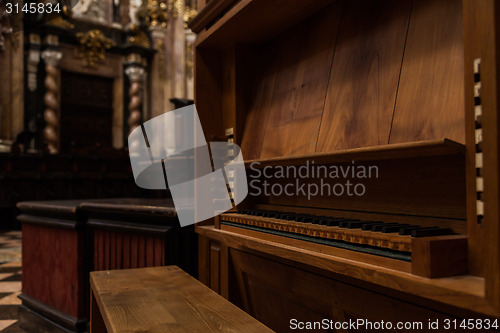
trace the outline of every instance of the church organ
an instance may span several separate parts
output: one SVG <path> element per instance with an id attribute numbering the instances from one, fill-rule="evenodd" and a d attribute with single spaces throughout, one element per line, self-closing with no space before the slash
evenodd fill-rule
<path id="1" fill-rule="evenodd" d="M 361 179 L 346 176 L 344 180 L 362 183 L 366 190 L 362 196 L 267 193 L 252 193 L 234 210 L 215 217 L 211 225 L 199 226 L 199 279 L 276 331 L 288 331 L 290 318 L 303 320 L 360 318 L 394 320 L 498 317 L 500 313 L 499 255 L 499 233 L 497 59 L 499 9 L 494 0 L 357 1 L 269 1 L 261 0 L 208 1 L 189 25 L 199 35 L 195 44 L 195 101 L 207 139 L 224 137 L 226 129 L 232 129 L 234 142 L 241 146 L 249 179 L 257 188 L 265 182 L 279 189 L 301 177 L 265 177 L 262 169 L 281 167 L 299 168 L 312 163 L 326 167 L 355 165 L 378 167 L 378 177 Z M 339 180 L 326 177 L 307 177 L 307 184 L 335 186 Z"/>

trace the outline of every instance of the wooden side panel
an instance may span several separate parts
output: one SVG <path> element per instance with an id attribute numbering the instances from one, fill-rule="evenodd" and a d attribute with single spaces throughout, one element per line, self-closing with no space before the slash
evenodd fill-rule
<path id="1" fill-rule="evenodd" d="M 216 138 L 224 138 L 224 130 L 222 124 L 222 114 L 223 104 L 222 91 L 223 87 L 222 56 L 221 52 L 210 50 L 197 48 L 195 56 L 196 77 L 195 78 L 195 102 L 202 127 L 204 131 L 207 142 L 212 141 Z"/>
<path id="2" fill-rule="evenodd" d="M 383 295 L 350 285 L 313 273 L 231 248 L 232 267 L 235 280 L 230 280 L 230 299 L 261 322 L 277 332 L 291 332 L 290 319 L 296 319 L 300 321 L 320 321 L 325 318 L 335 321 L 344 322 L 350 320 L 363 319 L 375 322 L 383 321 L 393 323 L 422 321 L 425 326 L 430 319 L 444 319 L 445 315 Z M 362 327 L 361 332 L 373 332 L 367 327 Z M 418 326 L 411 331 L 419 331 Z M 421 330 L 427 327 L 422 325 Z"/>
<path id="3" fill-rule="evenodd" d="M 123 260 L 122 262 L 123 268 L 126 269 L 131 268 L 131 242 L 130 238 L 131 238 L 130 234 L 123 234 L 122 240 L 123 238 L 122 255 Z"/>
<path id="4" fill-rule="evenodd" d="M 210 251 L 209 247 L 210 242 L 208 238 L 199 234 L 198 239 L 198 280 L 209 287 L 210 267 Z"/>
<path id="5" fill-rule="evenodd" d="M 499 62 L 500 28 L 500 7 L 498 1 L 490 0 L 464 0 L 465 48 L 466 107 L 468 124 L 467 140 L 468 150 L 468 190 L 469 198 L 468 202 L 470 243 L 471 270 L 484 276 L 486 280 L 486 297 L 500 316 L 500 185 L 500 108 L 499 103 L 500 87 Z M 480 91 L 482 108 L 482 138 L 484 190 L 483 194 L 484 206 L 484 219 L 480 225 L 477 220 L 475 203 L 476 199 L 475 141 L 474 132 L 473 60 L 481 57 L 481 87 Z"/>
<path id="6" fill-rule="evenodd" d="M 387 144 L 389 136 L 397 90 L 411 5 L 411 0 L 387 0 L 383 1 L 371 0 L 358 0 L 354 1 L 346 1 L 342 13 L 342 19 L 331 73 L 323 118 L 316 151 L 321 152 Z"/>
<path id="7" fill-rule="evenodd" d="M 211 240 L 210 245 L 210 288 L 220 294 L 221 289 L 220 282 L 220 271 L 221 251 L 220 244 Z"/>
<path id="8" fill-rule="evenodd" d="M 447 138 L 461 143 L 465 142 L 463 63 L 463 44 L 462 1 L 452 0 L 421 0 L 413 2 L 412 11 L 394 118 L 390 139 L 390 143 L 395 143 L 424 140 Z"/>
<path id="9" fill-rule="evenodd" d="M 256 83 L 256 87 L 245 121 L 245 126 L 241 141 L 241 148 L 245 158 L 248 159 L 256 159 L 260 158 L 262 148 L 264 141 L 268 118 L 269 110 L 271 106 L 271 102 L 276 79 L 276 75 L 264 75 L 265 71 L 262 67 L 257 70 L 262 73 L 261 74 L 262 79 Z"/>
<path id="10" fill-rule="evenodd" d="M 264 58 L 266 69 L 263 80 L 257 84 L 257 91 L 254 105 L 250 108 L 248 125 L 244 131 L 242 148 L 246 158 L 260 157 L 264 158 L 302 154 L 314 152 L 320 125 L 337 32 L 341 2 L 339 1 L 262 48 L 262 52 L 268 56 Z M 257 146 L 246 153 L 246 148 L 251 145 L 257 137 Z M 259 145 L 263 145 L 260 154 L 254 150 L 259 150 Z"/>
<path id="11" fill-rule="evenodd" d="M 437 278 L 458 276 L 467 275 L 468 271 L 467 241 L 467 236 L 463 235 L 453 235 L 451 236 L 412 238 L 412 274 L 430 278 Z"/>
<path id="12" fill-rule="evenodd" d="M 312 176 L 312 166 L 308 176 L 304 172 L 296 177 L 291 173 L 289 178 L 282 176 L 253 179 L 249 187 L 249 197 L 260 203 L 279 205 L 336 209 L 342 211 L 358 211 L 379 213 L 461 219 L 462 228 L 455 230 L 465 233 L 465 162 L 462 155 L 447 157 L 431 157 L 357 163 L 339 163 L 327 169 L 327 173 L 315 168 L 317 176 Z M 279 169 L 275 168 L 266 171 L 268 175 L 276 175 Z M 360 170 L 366 170 L 365 177 L 356 173 Z M 340 170 L 347 170 L 345 179 Z M 313 161 L 309 161 L 311 167 Z"/>
<path id="13" fill-rule="evenodd" d="M 23 269 L 22 280 L 23 294 L 35 299 L 46 305 L 69 315 L 79 318 L 85 315 L 83 268 L 84 261 L 83 244 L 83 235 L 73 230 L 60 229 L 27 223 L 23 223 L 22 230 L 23 235 L 22 264 Z"/>
<path id="14" fill-rule="evenodd" d="M 95 244 L 101 243 L 95 246 L 94 259 L 93 257 L 94 266 L 93 270 L 108 270 L 160 266 L 165 265 L 164 252 L 166 252 L 164 238 L 139 234 L 122 233 L 98 229 L 94 229 L 94 234 Z"/>

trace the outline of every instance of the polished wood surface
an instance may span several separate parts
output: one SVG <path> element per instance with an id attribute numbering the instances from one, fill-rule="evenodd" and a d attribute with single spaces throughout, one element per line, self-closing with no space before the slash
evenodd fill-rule
<path id="1" fill-rule="evenodd" d="M 146 236 L 148 235 L 118 232 L 96 229 L 94 232 L 94 241 L 93 266 L 95 270 L 112 269 L 121 269 L 162 266 L 166 264 L 165 259 L 166 249 L 164 237 Z"/>
<path id="2" fill-rule="evenodd" d="M 200 4 L 200 0 L 198 0 L 198 6 L 199 14 L 189 22 L 189 27 L 193 32 L 198 33 L 202 30 L 226 10 L 237 1 L 233 0 L 211 1 L 207 3 Z"/>
<path id="3" fill-rule="evenodd" d="M 466 235 L 451 235 L 449 236 L 441 236 L 418 238 L 412 239 L 412 273 L 419 276 L 434 278 L 438 278 L 452 276 L 462 276 L 468 274 L 469 270 L 468 263 L 468 250 L 467 246 L 468 238 Z"/>
<path id="4" fill-rule="evenodd" d="M 96 211 L 117 212 L 124 214 L 133 214 L 137 213 L 141 214 L 156 215 L 167 217 L 176 217 L 176 211 L 173 205 L 173 199 L 157 199 L 135 198 L 121 198 L 119 199 L 88 200 L 86 200 L 80 204 L 80 208 L 89 211 L 98 212 Z"/>
<path id="5" fill-rule="evenodd" d="M 320 274 L 274 261 L 245 251 L 232 249 L 230 255 L 231 267 L 231 273 L 235 275 L 236 282 L 233 288 L 230 299 L 252 315 L 266 323 L 271 328 L 279 332 L 292 332 L 291 319 L 295 319 L 299 321 L 320 321 L 326 318 L 335 322 L 341 322 L 360 319 L 391 322 L 405 321 L 412 322 L 422 321 L 426 322 L 430 319 L 438 319 L 442 320 L 450 316 L 421 307 L 368 290 L 359 288 L 325 276 Z M 371 332 L 376 331 L 361 327 L 361 332 Z M 420 331 L 429 332 L 425 328 Z"/>
<path id="6" fill-rule="evenodd" d="M 410 15 L 411 1 L 387 1 L 366 0 L 362 1 L 345 1 L 342 11 L 342 19 L 333 61 L 319 137 L 316 151 L 323 152 L 353 148 L 383 145 L 388 143 L 397 91 L 401 63 L 403 59 L 406 34 Z M 415 141 L 411 137 L 408 141 Z"/>
<path id="7" fill-rule="evenodd" d="M 169 264 L 177 264 L 195 276 L 197 269 L 195 264 L 196 238 L 192 227 L 180 228 L 171 199 L 127 199 L 110 199 L 24 202 L 17 205 L 22 212 L 18 218 L 23 227 L 24 238 L 23 249 L 23 291 L 22 298 L 25 311 L 22 319 L 31 321 L 33 317 L 51 327 L 61 326 L 76 332 L 85 332 L 88 320 L 89 292 L 88 273 L 93 270 L 101 270 L 161 266 Z"/>
<path id="8" fill-rule="evenodd" d="M 217 223 L 216 228 L 200 227 L 200 256 L 208 262 L 200 266 L 200 278 L 223 295 L 238 298 L 239 305 L 245 307 L 245 299 L 259 286 L 240 276 L 237 288 L 233 280 L 242 266 L 249 272 L 259 265 L 259 259 L 250 260 L 233 249 L 311 272 L 326 270 L 338 279 L 358 287 L 433 310 L 466 318 L 480 313 L 500 317 L 499 248 L 498 132 L 497 27 L 500 16 L 494 0 L 352 1 L 321 1 L 240 0 L 201 30 L 195 45 L 201 66 L 196 68 L 198 104 L 203 126 L 212 137 L 223 137 L 223 128 L 236 128 L 235 142 L 241 145 L 250 178 L 283 186 L 299 177 L 269 177 L 261 174 L 270 167 L 298 167 L 312 161 L 316 164 L 342 166 L 352 163 L 378 166 L 380 174 L 376 179 L 362 180 L 368 191 L 361 197 L 315 195 L 312 199 L 306 195 L 250 194 L 237 209 L 265 209 L 385 221 L 451 228 L 460 235 L 455 239 L 422 239 L 411 244 L 414 255 L 411 268 L 391 269 L 391 263 L 372 262 L 347 254 L 333 253 L 317 244 L 282 241 L 278 236 Z M 475 136 L 472 61 L 481 57 L 482 85 L 481 98 L 485 124 L 483 146 L 485 168 L 479 171 L 475 169 Z M 326 68 L 330 65 L 325 86 L 325 73 L 316 74 L 318 81 L 315 92 L 303 94 L 298 83 L 307 82 L 305 68 Z M 476 216 L 476 174 L 483 176 L 485 217 L 479 224 Z M 269 294 L 257 291 L 246 310 L 260 312 L 256 305 L 266 308 Z M 314 40 L 306 36 L 323 23 L 329 21 L 322 30 L 330 32 Z M 312 177 L 306 184 L 320 186 L 322 179 Z M 276 319 L 259 313 L 270 324 Z M 319 112 L 318 105 L 322 97 L 325 103 Z M 293 313 L 292 306 L 282 311 Z M 313 305 L 303 305 L 309 312 Z M 368 314 L 370 309 L 360 306 Z"/>
<path id="9" fill-rule="evenodd" d="M 23 262 L 22 293 L 52 308 L 76 318 L 85 317 L 85 280 L 81 278 L 84 273 L 85 267 L 83 234 L 74 230 L 67 230 L 39 225 L 25 223 L 22 228 L 23 236 Z"/>
<path id="10" fill-rule="evenodd" d="M 488 0 L 476 1 L 464 0 L 465 44 L 465 74 L 467 130 L 468 164 L 468 207 L 469 229 L 471 240 L 470 246 L 471 268 L 477 274 L 483 275 L 486 279 L 486 297 L 496 309 L 500 313 L 500 191 L 499 132 L 500 128 L 499 79 L 499 68 L 498 64 L 500 43 L 498 31 L 500 23 L 500 9 L 496 1 Z M 474 90 L 473 61 L 477 58 L 481 58 L 481 84 L 482 124 L 483 176 L 485 185 L 483 194 L 484 206 L 484 220 L 479 224 L 476 215 L 476 178 L 475 151 Z"/>
<path id="11" fill-rule="evenodd" d="M 331 272 L 336 278 L 346 282 L 363 285 L 364 282 L 369 283 L 370 288 L 384 287 L 385 293 L 395 293 L 404 298 L 404 294 L 417 304 L 438 306 L 451 306 L 457 312 L 457 308 L 468 309 L 474 309 L 475 312 L 493 316 L 496 314 L 495 310 L 484 297 L 485 279 L 473 276 L 465 276 L 435 279 L 424 278 L 412 274 L 340 257 L 321 253 L 298 247 L 250 236 L 243 235 L 206 226 L 196 228 L 199 234 L 212 240 L 220 242 L 231 248 L 247 251 L 276 260 L 284 260 L 293 265 L 304 265 L 306 270 L 318 270 Z M 221 280 L 221 284 L 228 284 L 228 280 Z"/>
<path id="12" fill-rule="evenodd" d="M 463 40 L 462 1 L 448 0 L 435 1 L 431 0 L 413 1 L 412 13 L 407 38 L 404 58 L 390 139 L 391 143 L 436 139 L 445 137 L 461 143 L 465 142 L 463 59 Z"/>
<path id="13" fill-rule="evenodd" d="M 233 332 L 272 332 L 272 331 L 216 293 L 205 286 L 175 266 L 112 271 L 91 272 L 90 277 L 93 297 L 102 317 L 108 332 L 126 332 L 137 331 L 160 332 L 218 332 L 222 331 Z M 92 317 L 91 324 L 91 332 L 106 332 L 95 325 Z M 95 306 L 92 313 L 96 315 Z"/>
<path id="14" fill-rule="evenodd" d="M 315 149 L 325 102 L 325 97 L 334 50 L 338 27 L 340 3 L 336 3 L 321 13 L 308 20 L 273 42 L 268 65 L 269 72 L 264 73 L 264 76 L 274 76 L 274 85 L 269 101 L 264 100 L 263 116 L 258 117 L 259 122 L 253 127 L 249 126 L 244 134 L 243 141 L 252 139 L 254 127 L 265 126 L 262 149 L 260 153 L 260 158 L 265 158 L 313 153 Z M 289 52 L 298 45 L 302 45 L 294 52 Z M 295 63 L 300 65 L 294 68 Z"/>
<path id="15" fill-rule="evenodd" d="M 217 136 L 221 136 L 221 126 L 214 123 L 214 115 L 218 114 L 224 127 L 244 128 L 244 135 L 237 135 L 237 140 L 249 160 L 309 154 L 396 143 L 451 139 L 464 144 L 463 87 L 462 71 L 463 65 L 461 23 L 462 19 L 460 3 L 456 1 L 423 1 L 413 5 L 411 1 L 383 1 L 358 0 L 354 1 L 336 1 L 277 36 L 263 36 L 256 32 L 250 44 L 245 47 L 256 54 L 252 62 L 247 61 L 239 66 L 238 61 L 241 57 L 237 51 L 239 43 L 250 43 L 245 37 L 251 30 L 244 22 L 258 7 L 265 13 L 280 1 L 271 1 L 265 5 L 259 1 L 240 1 L 209 29 L 216 38 L 228 37 L 230 26 L 238 24 L 240 28 L 231 28 L 235 45 L 230 38 L 224 47 L 211 44 L 212 40 L 201 33 L 198 39 L 197 103 L 202 118 L 210 114 L 211 118 L 201 122 Z M 242 75 L 252 84 L 248 90 L 237 84 Z M 307 2 L 311 8 L 326 5 L 319 1 Z M 427 13 L 432 13 L 432 22 L 426 27 Z M 271 23 L 260 23 L 260 27 L 270 27 Z M 235 80 L 226 80 L 228 72 Z M 248 69 L 249 65 L 255 69 L 251 75 Z M 239 106 L 241 100 L 247 101 Z"/>

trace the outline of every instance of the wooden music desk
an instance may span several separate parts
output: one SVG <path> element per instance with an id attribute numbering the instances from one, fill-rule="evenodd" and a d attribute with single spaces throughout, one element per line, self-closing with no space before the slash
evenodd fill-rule
<path id="1" fill-rule="evenodd" d="M 267 327 L 180 269 L 176 266 L 90 272 L 91 294 L 91 332 L 182 332 L 273 332 Z"/>

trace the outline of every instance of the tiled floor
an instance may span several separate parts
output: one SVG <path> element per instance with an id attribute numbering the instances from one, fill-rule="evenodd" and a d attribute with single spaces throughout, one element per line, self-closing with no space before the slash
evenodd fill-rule
<path id="1" fill-rule="evenodd" d="M 21 302 L 18 297 L 21 291 L 21 231 L 11 231 L 9 232 L 0 233 L 0 332 L 5 333 L 26 332 L 19 328 L 17 324 L 18 312 L 18 306 Z"/>

